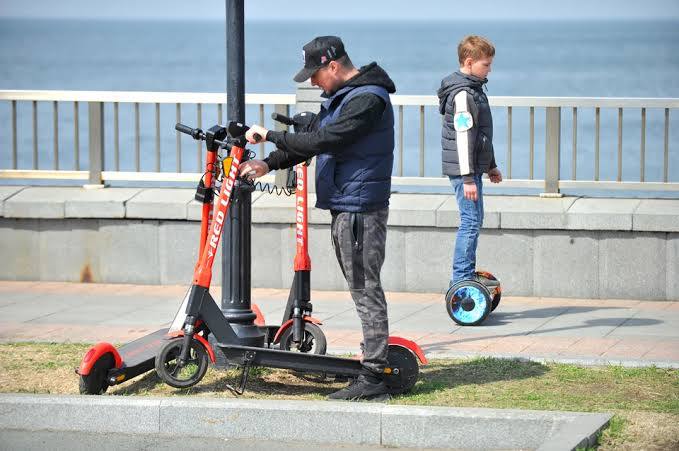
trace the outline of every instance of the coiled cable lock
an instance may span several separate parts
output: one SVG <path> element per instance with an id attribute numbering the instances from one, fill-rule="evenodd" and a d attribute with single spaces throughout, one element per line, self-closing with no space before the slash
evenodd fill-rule
<path id="1" fill-rule="evenodd" d="M 221 175 L 225 173 L 224 162 L 228 157 L 223 158 L 219 158 L 213 170 L 203 173 L 196 189 L 195 198 L 198 202 L 205 203 L 211 203 L 215 196 L 219 196 L 222 179 Z M 252 181 L 247 178 L 239 178 L 240 182 L 252 186 L 255 190 L 265 192 L 279 196 L 291 196 L 295 194 L 296 182 L 296 174 L 294 170 L 288 170 L 286 180 L 285 186 L 278 186 L 274 184 L 267 183 L 263 183 L 259 181 Z M 205 176 L 208 172 L 212 172 L 214 181 L 212 189 L 206 186 L 204 180 Z M 248 159 L 252 159 L 257 155 L 248 150 Z"/>

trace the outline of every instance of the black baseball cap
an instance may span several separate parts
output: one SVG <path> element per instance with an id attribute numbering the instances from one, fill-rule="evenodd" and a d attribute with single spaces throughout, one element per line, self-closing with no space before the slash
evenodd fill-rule
<path id="1" fill-rule="evenodd" d="M 310 78 L 317 70 L 326 65 L 331 61 L 336 60 L 346 55 L 343 42 L 339 37 L 333 36 L 321 36 L 315 38 L 303 47 L 303 52 L 304 66 L 294 77 L 294 82 L 302 82 Z"/>

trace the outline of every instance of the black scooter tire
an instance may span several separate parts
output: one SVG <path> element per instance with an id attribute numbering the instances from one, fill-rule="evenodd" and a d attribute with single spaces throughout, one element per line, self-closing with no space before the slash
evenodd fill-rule
<path id="1" fill-rule="evenodd" d="M 306 341 L 309 336 L 315 342 L 315 346 L 313 354 L 318 355 L 325 355 L 327 350 L 327 341 L 322 329 L 315 324 L 310 322 L 304 322 L 304 337 L 303 341 Z M 290 351 L 299 351 L 293 346 L 292 342 L 293 328 L 291 326 L 282 333 L 279 341 L 281 350 Z M 305 353 L 310 351 L 299 350 Z"/>
<path id="2" fill-rule="evenodd" d="M 492 312 L 497 308 L 501 300 L 501 293 L 498 293 L 494 295 L 492 300 L 491 311 Z"/>
<path id="3" fill-rule="evenodd" d="M 107 379 L 108 371 L 113 368 L 115 363 L 113 355 L 110 353 L 106 353 L 101 356 L 94 364 L 89 374 L 87 375 L 81 375 L 79 378 L 79 390 L 80 394 L 91 395 L 99 395 L 104 394 L 109 386 Z"/>
<path id="4" fill-rule="evenodd" d="M 176 361 L 180 354 L 184 339 L 183 337 L 178 337 L 168 341 L 160 350 L 155 359 L 155 368 L 158 375 L 165 383 L 175 388 L 188 388 L 197 384 L 204 376 L 207 370 L 209 363 L 207 352 L 203 345 L 198 340 L 192 339 L 188 363 L 196 365 L 196 370 L 188 375 L 186 378 L 179 378 L 176 373 L 186 367 L 179 368 Z"/>
<path id="5" fill-rule="evenodd" d="M 493 296 L 492 299 L 491 306 L 491 310 L 489 311 L 493 312 L 498 306 L 501 300 L 501 290 L 497 290 Z M 491 280 L 496 281 L 497 279 L 492 273 L 485 271 L 476 271 L 476 275 L 481 275 Z"/>
<path id="6" fill-rule="evenodd" d="M 389 345 L 387 358 L 389 367 L 393 372 L 384 375 L 384 381 L 388 388 L 390 394 L 402 394 L 411 391 L 417 381 L 419 373 L 419 366 L 417 358 L 411 350 L 399 345 Z M 393 370 L 397 369 L 397 373 Z"/>

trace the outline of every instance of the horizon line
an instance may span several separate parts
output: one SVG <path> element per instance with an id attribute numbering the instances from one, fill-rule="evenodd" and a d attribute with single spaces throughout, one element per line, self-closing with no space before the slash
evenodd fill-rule
<path id="1" fill-rule="evenodd" d="M 612 22 L 633 21 L 637 22 L 650 21 L 661 21 L 666 22 L 679 21 L 679 17 L 650 16 L 648 17 L 585 17 L 581 18 L 571 17 L 556 18 L 552 17 L 510 18 L 494 18 L 474 19 L 452 18 L 354 18 L 336 18 L 322 21 L 312 18 L 245 18 L 245 22 L 260 22 L 264 23 L 279 22 L 287 22 L 298 23 L 303 22 L 324 23 L 343 22 L 348 20 L 359 23 L 370 22 L 408 22 L 419 23 L 424 22 L 445 23 L 474 22 L 527 22 L 531 21 L 566 22 L 578 21 L 583 22 Z M 150 16 L 146 17 L 135 16 L 131 17 L 69 16 L 56 17 L 44 16 L 28 16 L 12 15 L 4 16 L 0 15 L 0 20 L 6 19 L 15 20 L 48 20 L 52 21 L 69 20 L 96 20 L 138 22 L 146 21 L 161 22 L 223 22 L 226 18 L 198 17 L 185 18 L 179 17 L 168 17 L 162 18 Z"/>

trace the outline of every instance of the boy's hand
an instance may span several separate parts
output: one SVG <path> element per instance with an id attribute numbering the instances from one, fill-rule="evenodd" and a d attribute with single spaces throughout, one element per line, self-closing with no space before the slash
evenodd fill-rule
<path id="1" fill-rule="evenodd" d="M 256 124 L 253 124 L 246 133 L 245 137 L 250 144 L 256 144 L 265 140 L 268 130 L 261 126 Z M 259 139 L 255 139 L 255 134 L 259 135 Z"/>
<path id="2" fill-rule="evenodd" d="M 464 198 L 471 201 L 476 201 L 478 200 L 478 196 L 477 187 L 474 181 L 470 181 L 472 182 L 467 182 L 463 183 L 463 186 Z"/>
<path id="3" fill-rule="evenodd" d="M 502 175 L 500 170 L 496 167 L 496 168 L 491 169 L 488 173 L 489 178 L 492 183 L 500 183 L 502 180 Z"/>

